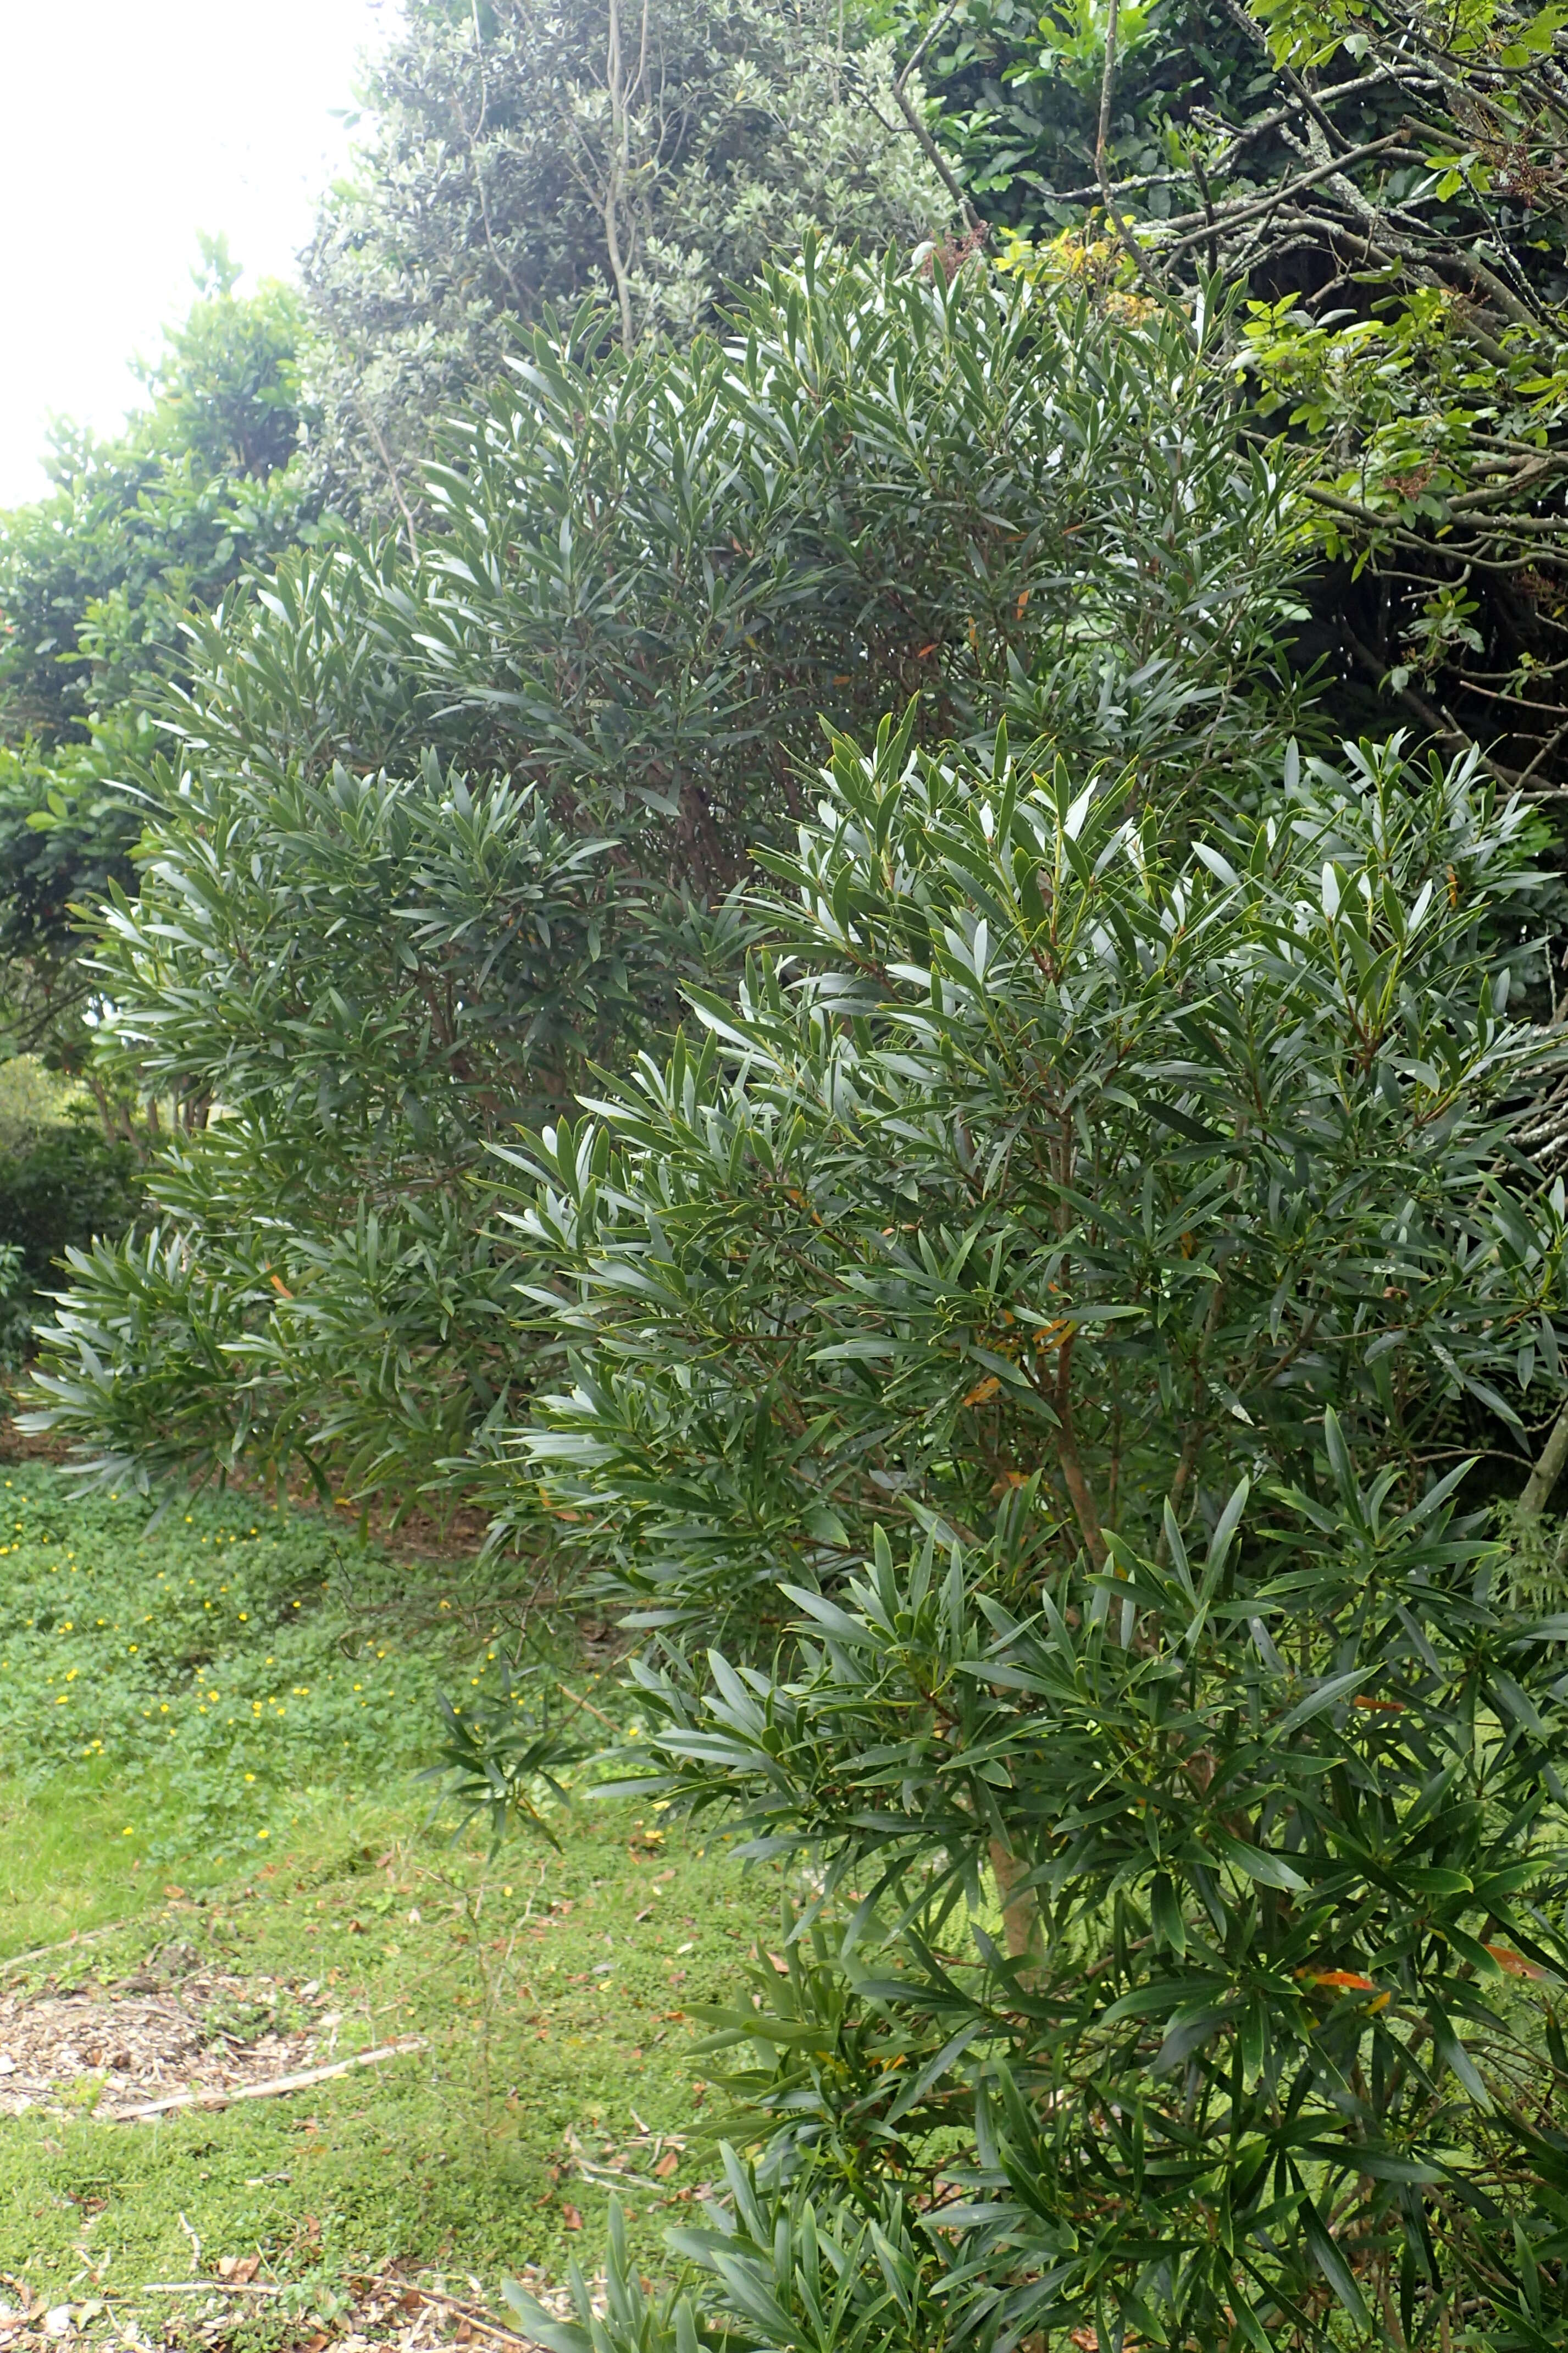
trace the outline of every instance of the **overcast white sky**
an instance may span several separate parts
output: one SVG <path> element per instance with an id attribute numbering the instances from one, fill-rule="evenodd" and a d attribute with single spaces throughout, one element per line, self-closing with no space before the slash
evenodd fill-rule
<path id="1" fill-rule="evenodd" d="M 188 307 L 198 231 L 226 234 L 250 285 L 259 275 L 287 276 L 310 227 L 315 196 L 346 164 L 350 135 L 332 112 L 352 110 L 357 56 L 386 37 L 398 0 L 0 0 L 0 508 L 34 496 L 47 485 L 38 465 L 51 411 L 112 429 L 138 396 L 127 357 L 157 351 L 162 323 Z"/>

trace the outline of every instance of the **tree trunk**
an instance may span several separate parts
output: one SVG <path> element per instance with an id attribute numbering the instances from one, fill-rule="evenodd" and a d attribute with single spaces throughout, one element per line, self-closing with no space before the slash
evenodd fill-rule
<path id="1" fill-rule="evenodd" d="M 1516 1515 L 1520 1522 L 1531 1525 L 1539 1523 L 1562 1472 L 1568 1462 L 1568 1402 L 1564 1402 L 1518 1501 Z"/>
<path id="2" fill-rule="evenodd" d="M 1005 1948 L 1011 1959 L 1038 1959 L 1043 1950 L 1043 1933 L 1036 1889 L 1019 1885 L 1027 1876 L 1028 1865 L 998 1838 L 990 1841 L 990 1858 L 1003 1912 Z"/>

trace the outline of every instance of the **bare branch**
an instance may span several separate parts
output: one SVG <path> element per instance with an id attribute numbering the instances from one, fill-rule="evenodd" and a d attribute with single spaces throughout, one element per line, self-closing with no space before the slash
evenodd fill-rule
<path id="1" fill-rule="evenodd" d="M 908 95 L 907 83 L 937 37 L 956 15 L 963 0 L 947 0 L 945 5 L 892 83 L 893 94 L 910 129 L 925 155 L 942 179 L 973 234 L 980 238 L 985 235 L 988 226 L 957 180 Z"/>

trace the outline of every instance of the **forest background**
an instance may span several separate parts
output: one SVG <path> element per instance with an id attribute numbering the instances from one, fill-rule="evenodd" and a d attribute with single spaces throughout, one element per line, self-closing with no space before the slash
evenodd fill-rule
<path id="1" fill-rule="evenodd" d="M 36 1352 L 44 1424 L 106 1482 L 303 1479 L 331 1510 L 481 1514 L 519 1590 L 620 1611 L 641 1735 L 612 1769 L 647 1803 L 731 1815 L 793 1875 L 778 1958 L 710 2021 L 734 2069 L 726 2182 L 666 2293 L 612 2253 L 609 2318 L 529 2319 L 551 2345 L 1549 2345 L 1567 2306 L 1559 1563 L 1548 1507 L 1563 1464 L 1563 901 L 1565 11 L 1531 8 L 1058 7 L 420 5 L 366 91 L 365 146 L 289 289 L 245 299 L 218 245 L 121 439 L 60 436 L 49 498 L 6 519 L 0 552 L 0 954 L 10 1050 L 80 1083 L 92 1116 L 20 1135 L 5 1168 L 15 1357 Z M 520 1647 L 509 1683 L 447 1732 L 466 1787 L 499 1818 L 549 1806 L 552 1672 Z"/>

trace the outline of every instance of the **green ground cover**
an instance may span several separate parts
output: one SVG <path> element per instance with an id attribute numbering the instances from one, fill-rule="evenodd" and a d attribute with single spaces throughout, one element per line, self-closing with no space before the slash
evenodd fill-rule
<path id="1" fill-rule="evenodd" d="M 687 2208 L 709 2165 L 692 2129 L 695 2030 L 685 2012 L 731 1989 L 761 1894 L 720 1851 L 705 1855 L 646 1811 L 589 1800 L 557 1814 L 561 1850 L 520 1839 L 489 1858 L 479 1829 L 456 1840 L 419 1774 L 437 1739 L 437 1690 L 487 1689 L 517 1637 L 516 1616 L 468 1564 L 440 1569 L 354 1546 L 318 1515 L 229 1497 L 191 1504 L 146 1535 L 147 1506 L 129 1497 L 81 1498 L 56 1472 L 10 1465 L 0 1594 L 0 1992 L 183 1980 L 216 1969 L 242 1981 L 250 2015 L 294 2030 L 334 2019 L 334 2055 L 416 2035 L 426 2049 L 288 2097 L 125 2125 L 93 2116 L 91 2086 L 0 2124 L 0 2263 L 47 2306 L 102 2300 L 105 2326 L 162 2327 L 181 2302 L 144 2293 L 150 2283 L 190 2279 L 195 2234 L 204 2276 L 220 2258 L 259 2257 L 259 2279 L 291 2290 L 235 2323 L 239 2335 L 277 2335 L 298 2311 L 330 2313 L 353 2280 L 395 2264 L 485 2284 L 532 2263 L 559 2277 L 573 2253 L 595 2253 L 616 2182 L 643 2261 L 662 2270 L 662 2229 Z M 26 1961 L 26 1953 L 95 1930 L 93 1939 Z"/>

